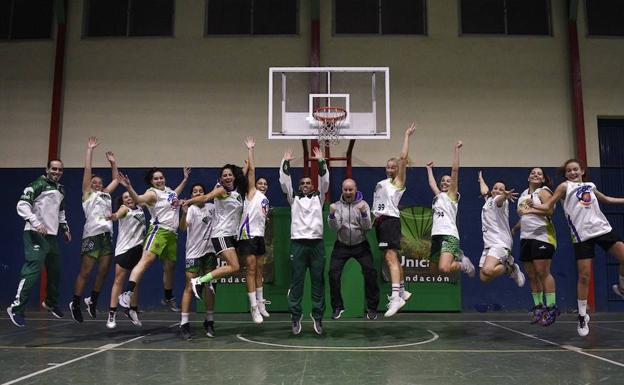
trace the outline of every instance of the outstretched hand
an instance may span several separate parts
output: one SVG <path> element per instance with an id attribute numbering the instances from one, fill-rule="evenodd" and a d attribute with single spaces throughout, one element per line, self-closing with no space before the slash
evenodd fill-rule
<path id="1" fill-rule="evenodd" d="M 314 147 L 313 150 L 313 154 L 311 158 L 317 160 L 323 159 L 324 157 L 322 152 L 319 147 Z"/>
<path id="2" fill-rule="evenodd" d="M 106 159 L 111 163 L 116 163 L 116 159 L 114 153 L 112 151 L 108 151 L 107 153 L 106 151 Z"/>
<path id="3" fill-rule="evenodd" d="M 517 199 L 519 195 L 519 193 L 516 193 L 514 188 L 510 190 L 506 190 L 501 194 L 503 195 L 505 199 L 509 200 L 511 202 L 515 202 Z"/>
<path id="4" fill-rule="evenodd" d="M 457 148 L 455 149 L 459 149 L 463 146 L 463 142 L 460 140 L 458 140 L 455 147 Z"/>
<path id="5" fill-rule="evenodd" d="M 184 179 L 188 179 L 191 172 L 191 168 L 189 167 L 184 167 L 183 169 L 183 173 Z"/>
<path id="6" fill-rule="evenodd" d="M 91 138 L 90 136 L 88 140 L 87 147 L 88 149 L 92 150 L 98 146 L 99 145 L 98 138 L 93 136 Z"/>
<path id="7" fill-rule="evenodd" d="M 250 136 L 247 136 L 244 142 L 248 150 L 250 150 L 254 148 L 256 143 L 254 137 Z"/>
<path id="8" fill-rule="evenodd" d="M 120 172 L 119 172 L 116 178 L 119 183 L 126 188 L 128 188 L 130 185 L 131 187 L 131 182 L 128 176 Z"/>
<path id="9" fill-rule="evenodd" d="M 412 122 L 409 127 L 406 128 L 405 133 L 406 136 L 410 136 L 415 132 L 417 128 L 417 124 L 414 122 Z"/>
<path id="10" fill-rule="evenodd" d="M 283 160 L 287 161 L 291 161 L 295 159 L 293 150 L 291 148 L 287 148 L 284 153 L 283 158 Z"/>

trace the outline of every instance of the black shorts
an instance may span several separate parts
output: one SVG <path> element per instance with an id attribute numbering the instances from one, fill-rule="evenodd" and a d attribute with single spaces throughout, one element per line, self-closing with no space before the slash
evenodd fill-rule
<path id="1" fill-rule="evenodd" d="M 259 256 L 263 256 L 266 252 L 265 247 L 265 242 L 264 237 L 253 237 L 250 239 L 246 239 L 238 241 L 237 251 L 239 256 L 244 257 L 251 255 Z"/>
<path id="2" fill-rule="evenodd" d="M 530 262 L 534 260 L 552 259 L 555 251 L 555 246 L 547 242 L 540 241 L 535 239 L 521 239 L 520 248 L 520 260 L 524 262 Z"/>
<path id="3" fill-rule="evenodd" d="M 614 244 L 621 241 L 620 237 L 614 232 L 612 231 L 608 233 L 597 237 L 589 239 L 585 241 L 573 244 L 576 260 L 594 258 L 595 254 L 595 244 L 599 245 L 604 251 L 608 251 Z"/>
<path id="4" fill-rule="evenodd" d="M 115 257 L 116 259 L 116 264 L 123 268 L 127 270 L 132 270 L 138 263 L 142 256 L 143 249 L 143 245 L 140 244 Z"/>
<path id="5" fill-rule="evenodd" d="M 235 236 L 230 236 L 226 237 L 211 238 L 211 241 L 215 250 L 215 254 L 218 255 L 224 251 L 224 250 L 236 248 L 237 242 Z"/>
<path id="6" fill-rule="evenodd" d="M 379 249 L 383 250 L 390 249 L 399 250 L 401 241 L 401 223 L 399 218 L 386 216 L 380 216 L 375 221 L 375 227 L 378 244 Z"/>

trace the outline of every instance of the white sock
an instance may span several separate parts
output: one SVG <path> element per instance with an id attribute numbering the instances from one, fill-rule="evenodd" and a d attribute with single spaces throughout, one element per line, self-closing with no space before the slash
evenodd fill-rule
<path id="1" fill-rule="evenodd" d="M 619 276 L 619 286 L 620 288 L 624 288 L 624 276 L 620 275 Z"/>
<path id="2" fill-rule="evenodd" d="M 180 325 L 181 325 L 185 324 L 189 322 L 189 317 L 190 313 L 181 313 L 181 320 Z"/>
<path id="3" fill-rule="evenodd" d="M 210 310 L 209 309 L 206 313 L 205 320 L 208 321 L 214 321 L 214 311 Z"/>
<path id="4" fill-rule="evenodd" d="M 400 284 L 393 284 L 391 285 L 392 289 L 392 292 L 391 296 L 394 297 L 398 297 L 400 294 Z"/>
<path id="5" fill-rule="evenodd" d="M 249 300 L 250 304 L 251 307 L 255 307 L 257 306 L 256 293 L 254 292 L 250 292 L 252 293 L 248 293 Z"/>
<path id="6" fill-rule="evenodd" d="M 578 300 L 577 299 L 579 316 L 585 316 L 586 314 L 587 304 L 587 300 Z"/>
<path id="7" fill-rule="evenodd" d="M 404 281 L 401 281 L 399 284 L 399 294 L 401 297 L 404 293 L 405 289 L 405 285 Z"/>
<path id="8" fill-rule="evenodd" d="M 264 300 L 263 293 L 263 287 L 257 287 L 256 290 L 256 299 L 260 302 Z"/>

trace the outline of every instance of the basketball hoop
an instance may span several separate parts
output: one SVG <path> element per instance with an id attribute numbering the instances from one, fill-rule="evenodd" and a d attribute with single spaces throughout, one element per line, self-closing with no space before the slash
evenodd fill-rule
<path id="1" fill-rule="evenodd" d="M 327 106 L 316 108 L 313 113 L 313 117 L 316 123 L 318 130 L 318 141 L 326 146 L 333 146 L 339 143 L 340 139 L 340 131 L 348 114 L 345 109 L 338 107 Z"/>

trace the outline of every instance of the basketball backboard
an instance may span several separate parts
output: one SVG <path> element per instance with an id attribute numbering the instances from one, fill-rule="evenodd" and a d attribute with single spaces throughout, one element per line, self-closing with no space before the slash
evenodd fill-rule
<path id="1" fill-rule="evenodd" d="M 389 67 L 270 67 L 269 72 L 268 129 L 268 139 L 314 139 L 318 137 L 319 122 L 313 118 L 315 110 L 320 107 L 336 107 L 344 109 L 347 113 L 340 130 L 342 139 L 390 139 L 390 126 Z"/>

